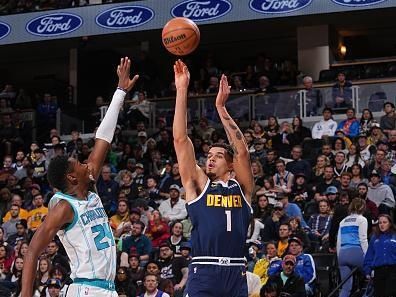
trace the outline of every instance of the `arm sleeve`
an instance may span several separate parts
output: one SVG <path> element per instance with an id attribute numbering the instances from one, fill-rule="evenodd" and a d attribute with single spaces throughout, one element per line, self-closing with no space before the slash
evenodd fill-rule
<path id="1" fill-rule="evenodd" d="M 126 93 L 124 91 L 117 89 L 114 94 L 112 100 L 104 118 L 98 128 L 96 134 L 96 138 L 102 139 L 111 144 L 113 138 L 118 118 L 119 112 L 123 104 Z"/>
<path id="2" fill-rule="evenodd" d="M 363 269 L 365 275 L 371 275 L 372 267 L 373 262 L 375 254 L 374 243 L 376 238 L 374 237 L 372 237 L 369 244 L 367 251 L 364 258 Z"/>
<path id="3" fill-rule="evenodd" d="M 367 231 L 367 219 L 362 216 L 360 219 L 359 228 L 359 238 L 363 252 L 366 254 L 368 248 Z"/>

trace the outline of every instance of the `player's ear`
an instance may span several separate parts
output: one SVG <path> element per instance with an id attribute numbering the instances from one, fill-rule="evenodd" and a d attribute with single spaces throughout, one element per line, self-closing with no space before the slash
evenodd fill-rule
<path id="1" fill-rule="evenodd" d="M 77 185 L 78 182 L 76 177 L 71 173 L 69 174 L 67 174 L 66 177 L 69 183 L 71 183 L 73 185 Z"/>

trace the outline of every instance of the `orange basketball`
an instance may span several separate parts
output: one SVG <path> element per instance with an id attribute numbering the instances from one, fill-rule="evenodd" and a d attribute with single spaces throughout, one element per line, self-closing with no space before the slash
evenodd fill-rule
<path id="1" fill-rule="evenodd" d="M 197 47 L 200 41 L 200 32 L 197 26 L 194 22 L 187 18 L 181 17 L 177 17 L 170 20 L 164 27 L 162 31 L 162 40 L 163 44 L 168 51 L 173 54 L 178 56 L 182 56 L 187 55 L 194 51 Z"/>

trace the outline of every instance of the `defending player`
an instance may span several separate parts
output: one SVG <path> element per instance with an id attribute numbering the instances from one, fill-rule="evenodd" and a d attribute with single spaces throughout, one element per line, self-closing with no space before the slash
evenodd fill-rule
<path id="1" fill-rule="evenodd" d="M 245 270 L 244 246 L 251 214 L 250 201 L 254 183 L 248 150 L 241 132 L 226 110 L 225 105 L 230 92 L 226 76 L 222 76 L 219 90 L 216 100 L 216 107 L 227 135 L 230 145 L 214 144 L 209 151 L 206 166 L 206 173 L 196 164 L 193 146 L 187 135 L 187 95 L 190 75 L 186 65 L 180 59 L 174 64 L 175 79 L 177 91 L 174 123 L 173 127 L 174 141 L 182 182 L 186 192 L 187 207 L 193 226 L 191 237 L 193 258 L 189 268 L 189 274 L 186 292 L 189 297 L 248 297 Z M 235 172 L 235 179 L 231 178 L 231 172 Z"/>
<path id="2" fill-rule="evenodd" d="M 48 169 L 48 181 L 55 188 L 59 190 L 52 198 L 49 205 L 50 210 L 43 224 L 39 227 L 30 244 L 28 252 L 24 259 L 24 267 L 22 279 L 22 297 L 31 297 L 33 284 L 35 277 L 38 256 L 57 233 L 62 242 L 71 261 L 71 276 L 73 282 L 68 289 L 66 296 L 80 296 L 111 297 L 118 296 L 115 290 L 114 281 L 116 266 L 116 250 L 113 235 L 101 201 L 97 194 L 89 191 L 99 175 L 115 130 L 119 111 L 122 106 L 126 93 L 131 90 L 138 78 L 137 74 L 130 80 L 130 67 L 131 61 L 127 58 L 122 58 L 117 70 L 119 80 L 117 89 L 106 114 L 96 133 L 95 147 L 89 157 L 87 164 L 81 164 L 75 158 L 57 157 L 52 160 Z"/>

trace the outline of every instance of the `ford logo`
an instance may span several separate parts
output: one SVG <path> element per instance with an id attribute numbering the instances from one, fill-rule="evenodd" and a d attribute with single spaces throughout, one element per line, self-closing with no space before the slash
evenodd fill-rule
<path id="1" fill-rule="evenodd" d="M 106 10 L 99 14 L 96 18 L 96 22 L 99 26 L 110 29 L 119 29 L 130 28 L 143 25 L 151 20 L 154 16 L 154 11 L 149 8 L 141 6 L 121 6 Z"/>
<path id="2" fill-rule="evenodd" d="M 335 3 L 340 5 L 349 6 L 355 7 L 364 6 L 374 5 L 388 0 L 331 0 Z"/>
<path id="3" fill-rule="evenodd" d="M 225 15 L 232 9 L 232 5 L 229 1 L 225 0 L 189 0 L 182 2 L 172 8 L 171 13 L 174 17 L 185 17 L 190 19 L 194 21 L 205 21 L 210 20 L 221 17 Z"/>
<path id="4" fill-rule="evenodd" d="M 67 34 L 76 30 L 81 27 L 83 22 L 82 18 L 77 15 L 72 14 L 68 13 L 54 13 L 51 14 L 40 16 L 30 21 L 26 26 L 26 30 L 30 33 L 34 35 L 47 37 L 62 35 Z"/>
<path id="5" fill-rule="evenodd" d="M 11 31 L 11 27 L 7 24 L 2 22 L 0 22 L 0 39 L 2 39 L 6 37 Z"/>
<path id="6" fill-rule="evenodd" d="M 253 10 L 260 13 L 276 14 L 281 13 L 287 13 L 302 9 L 311 4 L 312 0 L 250 0 L 249 6 Z"/>

